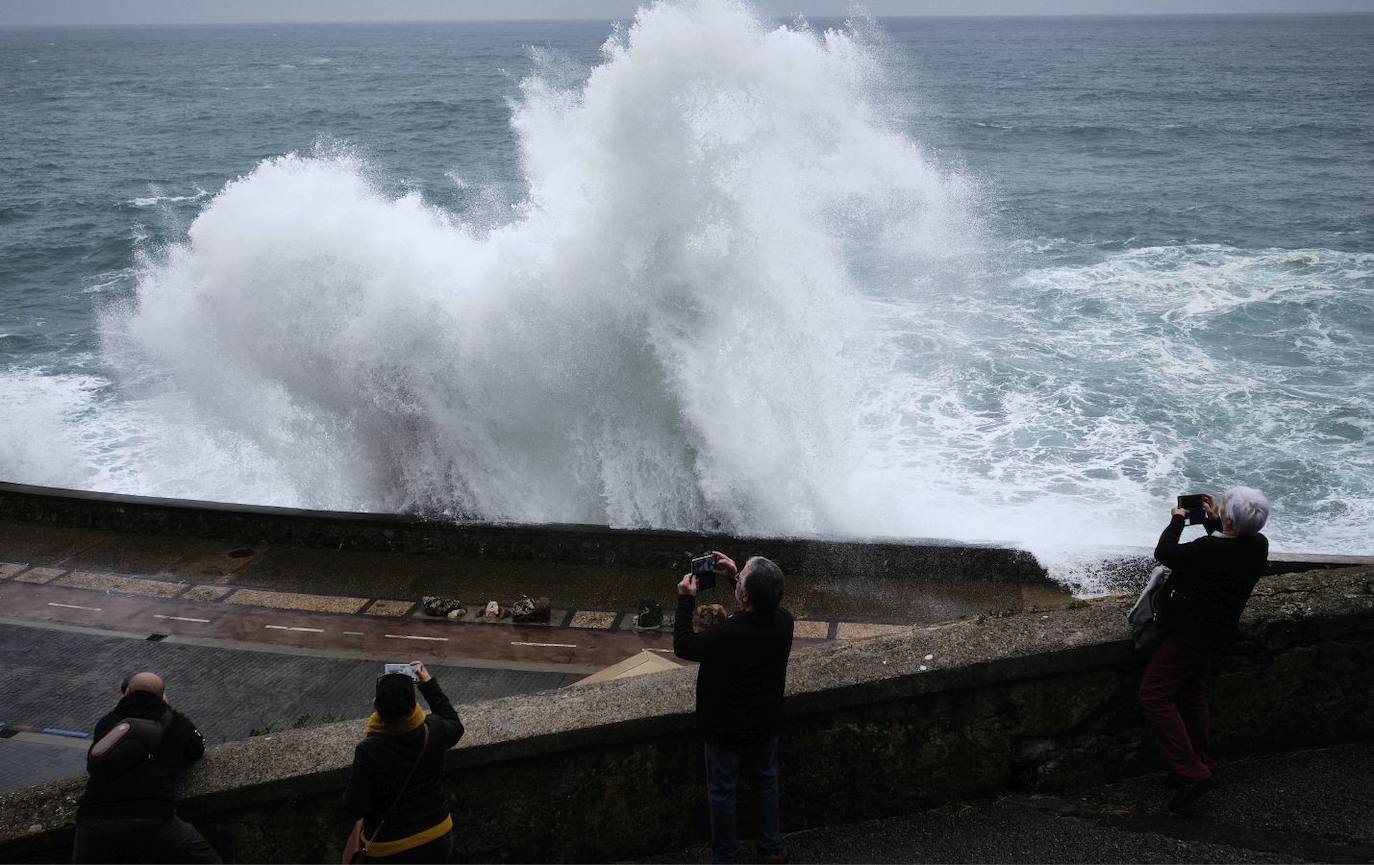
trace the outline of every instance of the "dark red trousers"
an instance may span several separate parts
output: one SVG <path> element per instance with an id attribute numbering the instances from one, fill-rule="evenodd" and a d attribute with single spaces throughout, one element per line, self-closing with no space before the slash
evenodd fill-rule
<path id="1" fill-rule="evenodd" d="M 1175 774 L 1182 778 L 1192 780 L 1210 778 L 1215 764 L 1207 753 L 1210 717 L 1206 686 L 1210 663 L 1207 654 L 1191 649 L 1176 639 L 1170 637 L 1155 652 L 1147 666 L 1138 692 L 1139 702 L 1147 723 L 1154 733 L 1167 760 Z"/>

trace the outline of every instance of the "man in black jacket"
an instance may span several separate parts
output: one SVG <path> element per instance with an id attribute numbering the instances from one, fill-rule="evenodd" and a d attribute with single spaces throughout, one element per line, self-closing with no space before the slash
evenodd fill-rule
<path id="1" fill-rule="evenodd" d="M 96 745 L 124 719 L 142 719 L 158 723 L 161 728 L 160 742 L 144 761 L 123 771 L 109 771 L 92 762 L 92 773 L 78 802 L 73 859 L 76 863 L 113 862 L 160 862 L 219 863 L 220 857 L 195 828 L 175 815 L 175 782 L 187 764 L 201 758 L 206 747 L 202 735 L 186 716 L 170 708 L 162 679 L 154 673 L 142 672 L 127 678 L 122 686 L 123 698 L 96 726 L 93 738 Z"/>
<path id="2" fill-rule="evenodd" d="M 1227 492 L 1220 509 L 1212 495 L 1204 496 L 1207 535 L 1188 543 L 1179 543 L 1187 511 L 1174 507 L 1170 524 L 1164 529 L 1153 555 L 1172 571 L 1163 588 L 1162 623 L 1167 635 L 1149 661 L 1137 695 L 1146 720 L 1155 733 L 1180 786 L 1168 808 L 1184 812 L 1213 787 L 1213 762 L 1208 752 L 1210 714 L 1205 683 L 1214 657 L 1232 644 L 1237 636 L 1239 619 L 1252 590 L 1267 566 L 1268 540 L 1260 531 L 1269 517 L 1269 501 L 1256 489 L 1236 486 Z"/>
<path id="3" fill-rule="evenodd" d="M 704 738 L 713 862 L 734 863 L 739 849 L 736 825 L 736 786 L 742 762 L 749 766 L 759 795 L 759 854 L 763 862 L 786 862 L 781 842 L 778 784 L 778 752 L 787 666 L 793 639 L 793 617 L 780 604 L 784 586 L 783 572 L 770 560 L 760 557 L 749 558 L 741 572 L 729 557 L 714 551 L 717 575 L 734 583 L 735 596 L 742 610 L 712 629 L 694 634 L 693 621 L 698 585 L 695 575 L 685 575 L 678 585 L 679 599 L 674 625 L 674 652 L 679 658 L 699 662 L 696 693 L 697 721 Z"/>

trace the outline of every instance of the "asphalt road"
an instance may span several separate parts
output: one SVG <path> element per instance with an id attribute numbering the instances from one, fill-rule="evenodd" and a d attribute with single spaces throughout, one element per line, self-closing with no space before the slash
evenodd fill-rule
<path id="1" fill-rule="evenodd" d="M 172 704 L 188 715 L 211 742 L 248 737 L 252 731 L 364 717 L 369 713 L 373 684 L 385 660 L 408 660 L 412 655 L 398 651 L 375 660 L 282 653 L 269 650 L 184 644 L 115 633 L 86 633 L 42 625 L 2 624 L 0 632 L 0 720 L 10 732 L 20 725 L 89 734 L 98 719 L 118 702 L 120 681 L 131 672 L 150 669 L 164 675 Z M 28 732 L 0 738 L 0 791 L 82 773 L 88 739 Z M 440 664 L 430 667 L 452 700 L 459 704 L 559 687 L 580 679 L 582 672 L 547 672 Z"/>

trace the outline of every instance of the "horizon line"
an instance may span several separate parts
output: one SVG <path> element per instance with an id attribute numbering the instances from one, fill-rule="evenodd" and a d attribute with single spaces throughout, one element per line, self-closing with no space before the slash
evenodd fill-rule
<path id="1" fill-rule="evenodd" d="M 413 19 L 365 18 L 334 20 L 272 20 L 250 21 L 213 20 L 197 21 L 55 22 L 0 23 L 0 28 L 38 28 L 151 27 L 322 25 L 397 24 L 444 24 L 455 23 L 514 24 L 590 22 L 612 22 L 628 20 L 634 15 L 605 17 L 597 16 L 539 18 L 417 18 Z M 1290 17 L 1344 16 L 1355 17 L 1374 17 L 1374 10 L 1327 10 L 1278 11 L 1209 11 L 1080 13 L 1075 12 L 1009 13 L 929 13 L 905 15 L 872 15 L 872 20 L 968 19 L 1008 19 L 1015 20 L 1038 19 L 1193 18 Z M 769 16 L 765 20 L 779 21 L 810 20 L 850 20 L 850 15 L 799 15 Z"/>

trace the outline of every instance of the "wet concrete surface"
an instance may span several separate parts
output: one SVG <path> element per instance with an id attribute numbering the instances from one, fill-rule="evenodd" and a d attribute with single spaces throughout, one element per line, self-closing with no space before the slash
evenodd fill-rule
<path id="1" fill-rule="evenodd" d="M 241 646 L 149 640 L 138 634 L 81 630 L 40 623 L 26 624 L 0 623 L 0 734 L 19 725 L 90 733 L 96 722 L 118 702 L 120 681 L 134 671 L 153 670 L 164 676 L 172 704 L 191 718 L 210 742 L 244 738 L 254 732 L 364 717 L 369 713 L 373 686 L 385 663 L 423 658 L 452 700 L 460 704 L 565 686 L 581 679 L 587 673 L 567 666 L 521 669 L 519 664 L 453 665 L 425 646 L 395 642 L 384 647 L 373 643 L 352 654 L 328 654 L 309 644 L 307 631 L 291 635 L 305 652 L 290 652 L 288 646 Z M 88 739 L 34 741 L 36 736 L 0 736 L 0 792 L 82 773 Z M 3 598 L 0 609 L 10 610 Z"/>
<path id="2" fill-rule="evenodd" d="M 1374 742 L 1248 759 L 1220 768 L 1218 786 L 1192 815 L 1180 818 L 1163 808 L 1171 794 L 1158 774 L 1056 795 L 1021 794 L 954 804 L 915 814 L 789 833 L 783 838 L 792 863 L 1006 862 L 1010 863 L 1175 862 L 1374 862 L 1374 811 L 1369 794 L 1374 788 Z M 648 858 L 652 862 L 710 862 L 709 850 L 704 845 Z M 745 844 L 741 861 L 748 861 L 752 850 Z"/>
<path id="3" fill-rule="evenodd" d="M 663 630 L 610 630 L 492 624 L 382 616 L 349 615 L 170 600 L 143 596 L 95 592 L 52 585 L 36 585 L 12 582 L 0 583 L 0 612 L 10 624 L 47 623 L 120 631 L 142 637 L 165 634 L 171 642 L 238 643 L 290 648 L 323 654 L 345 652 L 385 658 L 409 652 L 457 663 L 537 669 L 569 667 L 571 672 L 588 674 L 646 649 L 671 653 L 671 634 Z"/>
<path id="4" fill-rule="evenodd" d="M 419 600 L 423 595 L 444 595 L 475 605 L 494 599 L 507 604 L 522 594 L 548 596 L 557 609 L 634 611 L 642 599 L 653 598 L 670 610 L 680 574 L 637 567 L 489 559 L 261 545 L 246 541 L 206 540 L 78 528 L 0 518 L 0 560 L 67 569 L 285 591 L 361 597 Z M 784 603 L 798 618 L 898 624 L 930 623 L 988 611 L 1019 610 L 1029 604 L 1050 605 L 1067 602 L 1069 597 L 1052 585 L 1034 581 L 916 578 L 867 569 L 789 575 Z M 707 600 L 730 601 L 728 587 L 722 586 Z M 750 550 L 725 550 L 743 563 Z"/>
<path id="5" fill-rule="evenodd" d="M 671 657 L 671 632 L 634 629 L 632 617 L 642 599 L 655 599 L 671 614 L 680 574 L 647 568 L 326 549 L 119 532 L 0 518 L 0 650 L 8 660 L 0 670 L 0 722 L 88 730 L 114 703 L 120 678 L 139 668 L 166 673 L 179 702 L 212 738 L 241 738 L 257 727 L 366 715 L 372 680 L 381 662 L 423 658 L 455 683 L 459 701 L 558 687 L 646 650 Z M 797 651 L 839 635 L 861 635 L 866 624 L 906 625 L 1070 600 L 1051 586 L 999 580 L 912 580 L 877 572 L 789 575 L 785 604 L 799 620 Z M 84 747 L 25 735 L 0 740 L 0 789 L 65 776 Z M 549 596 L 554 613 L 549 626 L 489 624 L 473 618 L 487 600 L 509 604 L 522 594 Z M 419 616 L 415 606 L 424 594 L 458 598 L 471 610 L 463 622 Z M 700 597 L 734 606 L 728 585 Z M 726 550 L 742 563 L 750 550 Z"/>

